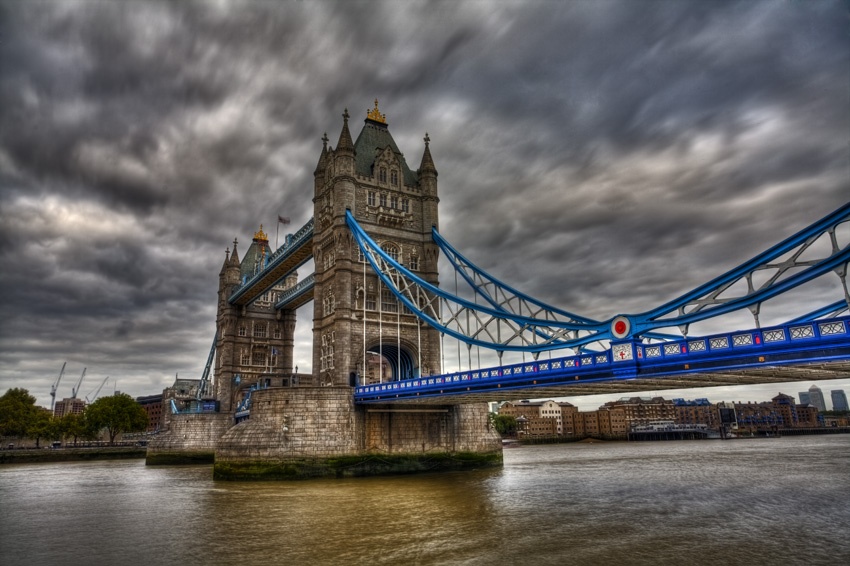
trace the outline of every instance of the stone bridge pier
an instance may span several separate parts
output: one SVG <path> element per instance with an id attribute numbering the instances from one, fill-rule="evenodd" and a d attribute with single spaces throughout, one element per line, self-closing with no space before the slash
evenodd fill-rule
<path id="1" fill-rule="evenodd" d="M 253 393 L 251 418 L 229 429 L 218 442 L 215 454 L 214 475 L 216 479 L 240 480 L 247 479 L 300 479 L 318 477 L 344 477 L 451 470 L 500 466 L 502 462 L 501 440 L 490 424 L 486 407 L 482 405 L 423 405 L 409 408 L 391 405 L 355 406 L 352 391 L 348 386 L 268 389 Z"/>

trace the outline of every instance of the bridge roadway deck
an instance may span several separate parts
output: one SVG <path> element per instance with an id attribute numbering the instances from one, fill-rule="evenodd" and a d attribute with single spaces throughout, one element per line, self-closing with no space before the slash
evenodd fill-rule
<path id="1" fill-rule="evenodd" d="M 623 379 L 612 378 L 595 381 L 568 382 L 549 385 L 517 385 L 500 388 L 457 393 L 449 395 L 425 395 L 395 398 L 391 395 L 366 402 L 390 403 L 394 405 L 405 405 L 434 404 L 449 405 L 533 398 L 576 397 L 600 394 L 637 394 L 648 391 L 659 391 L 692 388 L 795 382 L 811 383 L 816 380 L 843 379 L 850 378 L 850 361 L 788 366 L 771 366 L 733 371 L 704 373 L 693 372 L 652 378 L 638 377 Z"/>
<path id="2" fill-rule="evenodd" d="M 807 322 L 655 344 L 625 343 L 608 350 L 555 359 L 534 361 L 500 367 L 362 386 L 355 388 L 355 402 L 359 404 L 378 403 L 436 403 L 455 404 L 525 398 L 566 397 L 600 394 L 612 394 L 690 388 L 822 380 L 850 378 L 850 317 Z M 615 357 L 615 351 L 626 358 Z"/>
<path id="3" fill-rule="evenodd" d="M 269 257 L 265 269 L 255 275 L 233 293 L 228 300 L 232 304 L 243 306 L 248 304 L 264 293 L 310 259 L 313 255 L 313 240 L 314 226 L 312 217 L 287 243 Z"/>

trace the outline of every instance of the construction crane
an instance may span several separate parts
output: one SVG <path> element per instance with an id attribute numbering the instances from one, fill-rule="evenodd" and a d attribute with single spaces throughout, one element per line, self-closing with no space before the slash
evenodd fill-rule
<path id="1" fill-rule="evenodd" d="M 110 376 L 107 376 L 96 389 L 93 393 L 95 394 L 93 396 L 90 400 L 88 394 L 86 397 L 86 401 L 88 404 L 93 403 L 96 399 L 101 390 L 108 380 Z"/>
<path id="2" fill-rule="evenodd" d="M 77 395 L 79 392 L 80 387 L 85 375 L 86 371 L 87 368 L 84 368 L 81 376 L 79 380 L 76 385 L 76 387 L 72 388 L 72 394 L 71 398 L 73 399 L 77 398 Z"/>
<path id="3" fill-rule="evenodd" d="M 54 410 L 56 392 L 58 388 L 60 382 L 64 374 L 67 362 L 64 362 L 57 379 L 55 383 L 51 387 L 50 393 L 51 399 L 51 406 L 50 408 L 52 414 Z"/>

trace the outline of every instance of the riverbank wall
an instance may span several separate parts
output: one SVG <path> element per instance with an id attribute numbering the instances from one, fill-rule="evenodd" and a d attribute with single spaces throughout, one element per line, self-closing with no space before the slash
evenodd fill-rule
<path id="1" fill-rule="evenodd" d="M 116 459 L 146 458 L 147 449 L 143 446 L 136 446 L 130 447 L 123 446 L 119 447 L 71 448 L 58 448 L 0 450 L 0 464 L 23 464 L 49 462 L 82 461 Z"/>

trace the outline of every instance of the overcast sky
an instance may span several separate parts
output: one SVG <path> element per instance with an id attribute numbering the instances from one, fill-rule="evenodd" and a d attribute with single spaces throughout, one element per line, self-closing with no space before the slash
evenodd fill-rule
<path id="1" fill-rule="evenodd" d="M 261 222 L 274 238 L 276 215 L 289 216 L 294 230 L 312 215 L 312 177 L 325 131 L 335 146 L 347 107 L 355 138 L 376 97 L 394 138 L 415 170 L 421 158 L 426 130 L 439 176 L 441 231 L 466 256 L 506 282 L 561 308 L 599 319 L 655 307 L 725 272 L 850 200 L 850 41 L 846 1 L 608 1 L 559 2 L 38 2 L 0 1 L 0 298 L 0 390 L 25 386 L 44 406 L 63 361 L 69 365 L 57 398 L 65 397 L 85 366 L 84 396 L 110 375 L 110 387 L 135 395 L 157 393 L 180 377 L 199 378 L 214 334 L 217 274 L 234 237 L 247 244 Z M 842 296 L 836 276 L 764 311 L 763 324 L 777 323 Z M 663 395 L 735 400 L 767 400 L 779 390 L 795 396 L 809 383 L 734 390 L 702 390 Z M 312 305 L 300 309 L 296 362 L 302 372 L 310 367 Z M 822 389 L 850 388 L 850 380 L 820 382 Z M 573 400 L 588 410 L 606 399 Z M 735 328 L 753 327 L 751 318 L 727 322 Z"/>

